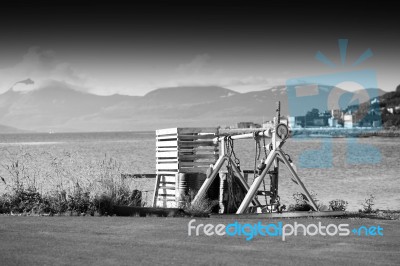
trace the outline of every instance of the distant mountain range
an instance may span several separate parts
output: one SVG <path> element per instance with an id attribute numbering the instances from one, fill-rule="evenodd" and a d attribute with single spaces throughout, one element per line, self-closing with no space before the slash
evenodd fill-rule
<path id="1" fill-rule="evenodd" d="M 0 134 L 7 134 L 24 133 L 32 133 L 32 131 L 24 130 L 19 129 L 17 128 L 1 125 L 0 126 Z"/>
<path id="2" fill-rule="evenodd" d="M 11 89 L 0 95 L 0 124 L 27 130 L 46 132 L 85 131 L 112 131 L 153 130 L 158 128 L 175 127 L 193 127 L 227 125 L 233 125 L 241 121 L 251 121 L 259 123 L 274 116 L 276 107 L 275 102 L 282 101 L 282 114 L 287 114 L 288 97 L 285 86 L 277 86 L 267 90 L 244 93 L 239 93 L 225 88 L 213 86 L 199 87 L 177 87 L 156 89 L 143 96 L 130 96 L 120 95 L 102 96 L 86 93 L 65 83 L 54 81 L 46 86 L 32 91 L 15 91 Z M 309 104 L 314 104 L 314 108 L 324 108 L 326 101 L 320 104 L 314 100 Z M 322 90 L 321 99 L 328 96 Z M 385 93 L 379 90 L 379 96 Z"/>

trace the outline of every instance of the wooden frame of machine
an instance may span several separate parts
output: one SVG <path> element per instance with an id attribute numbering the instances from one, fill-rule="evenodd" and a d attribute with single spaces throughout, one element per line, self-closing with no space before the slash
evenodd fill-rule
<path id="1" fill-rule="evenodd" d="M 280 122 L 280 103 L 278 102 L 272 128 L 260 129 L 252 133 L 219 135 L 217 128 L 178 128 L 157 130 L 156 158 L 157 156 L 156 179 L 153 200 L 153 207 L 180 207 L 185 193 L 187 193 L 187 183 L 192 179 L 192 186 L 196 192 L 190 204 L 195 204 L 207 196 L 207 192 L 218 175 L 220 179 L 219 203 L 219 212 L 224 213 L 223 195 L 224 191 L 223 183 L 227 172 L 221 169 L 225 164 L 229 172 L 234 173 L 236 178 L 245 192 L 245 195 L 236 211 L 236 215 L 252 212 L 258 208 L 258 212 L 281 212 L 278 193 L 279 175 L 279 168 L 283 165 L 288 169 L 292 177 L 292 181 L 299 186 L 304 197 L 314 211 L 319 211 L 317 205 L 298 175 L 292 161 L 282 148 L 290 135 L 288 125 Z M 227 142 L 241 139 L 253 139 L 257 141 L 264 140 L 264 149 L 268 148 L 263 159 L 257 168 L 251 186 L 233 158 L 231 152 L 227 151 Z M 266 176 L 270 176 L 270 191 L 259 190 Z M 263 195 L 270 200 L 262 205 L 256 195 Z M 269 144 L 265 146 L 265 139 L 270 140 Z"/>

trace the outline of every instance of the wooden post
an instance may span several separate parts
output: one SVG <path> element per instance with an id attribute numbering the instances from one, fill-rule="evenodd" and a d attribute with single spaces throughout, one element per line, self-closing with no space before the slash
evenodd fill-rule
<path id="1" fill-rule="evenodd" d="M 152 207 L 154 208 L 158 207 L 157 206 L 158 190 L 160 182 L 161 175 L 157 174 L 156 176 L 156 180 L 154 188 L 153 197 Z"/>

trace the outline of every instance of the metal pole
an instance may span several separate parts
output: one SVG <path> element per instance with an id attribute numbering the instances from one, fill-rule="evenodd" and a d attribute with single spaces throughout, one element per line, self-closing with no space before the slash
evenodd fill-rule
<path id="1" fill-rule="evenodd" d="M 304 193 L 307 197 L 315 211 L 319 211 L 319 210 L 315 202 L 300 179 L 296 172 L 290 164 L 286 157 L 281 150 L 277 150 L 277 152 L 282 160 L 284 161 L 284 163 L 298 183 L 302 189 Z"/>
<path id="2" fill-rule="evenodd" d="M 270 174 L 270 191 L 271 193 L 270 198 L 271 210 L 272 212 L 273 206 L 276 206 L 278 195 L 279 174 L 279 163 L 277 159 L 278 158 L 275 158 L 274 163 L 273 173 Z M 280 144 L 281 143 L 277 143 L 277 138 L 276 129 L 280 121 L 280 102 L 277 102 L 277 105 L 276 116 L 274 119 L 274 127 L 275 129 L 272 135 L 272 147 L 274 150 L 277 149 Z"/>
<path id="3" fill-rule="evenodd" d="M 254 137 L 254 134 L 252 133 L 245 133 L 247 134 L 243 134 L 235 135 L 231 136 L 230 138 L 234 140 L 237 139 L 250 139 Z M 256 132 L 256 136 L 270 138 L 272 137 L 272 131 L 269 127 L 268 129 L 262 131 Z M 221 141 L 225 140 L 225 136 L 220 136 L 222 137 L 217 137 L 213 139 L 214 142 Z"/>

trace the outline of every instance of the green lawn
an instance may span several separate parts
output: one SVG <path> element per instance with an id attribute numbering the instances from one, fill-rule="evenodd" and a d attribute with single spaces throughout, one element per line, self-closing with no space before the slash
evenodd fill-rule
<path id="1" fill-rule="evenodd" d="M 324 224 L 335 223 L 350 223 L 350 228 L 362 225 L 373 226 L 379 225 L 384 228 L 384 236 L 367 237 L 351 236 L 336 236 L 332 237 L 314 236 L 304 236 L 290 237 L 284 242 L 279 237 L 257 237 L 248 242 L 242 237 L 216 236 L 188 236 L 188 223 L 191 219 L 181 218 L 97 217 L 30 217 L 0 216 L 0 265 L 86 265 L 90 264 L 103 265 L 121 265 L 144 264 L 151 265 L 164 264 L 187 265 L 207 264 L 230 265 L 274 265 L 300 264 L 307 265 L 364 265 L 369 264 L 398 265 L 400 261 L 400 221 L 360 219 L 312 219 L 280 220 L 284 223 L 316 223 L 320 221 Z M 229 224 L 233 219 L 196 219 L 196 223 Z M 240 220 L 241 223 L 255 223 L 259 220 Z M 265 220 L 262 223 L 275 223 L 279 220 Z"/>

